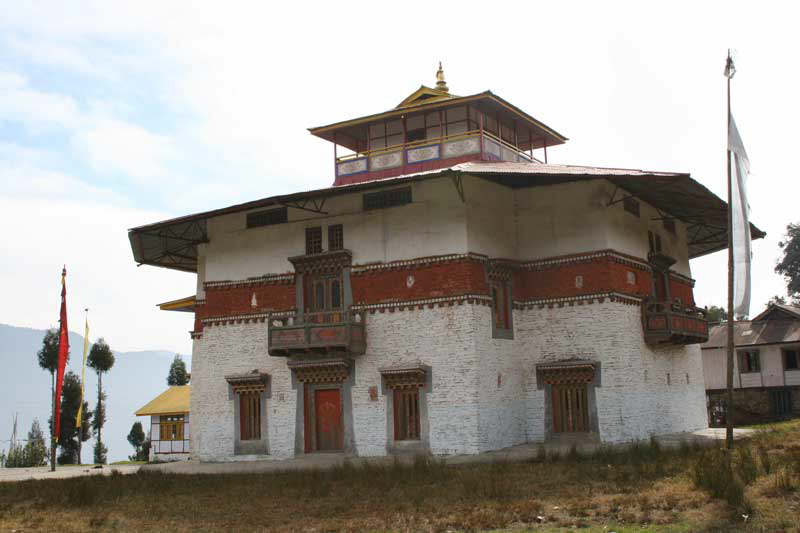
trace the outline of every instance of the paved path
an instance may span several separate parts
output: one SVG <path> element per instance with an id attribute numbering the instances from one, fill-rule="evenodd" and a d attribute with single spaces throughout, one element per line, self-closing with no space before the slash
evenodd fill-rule
<path id="1" fill-rule="evenodd" d="M 360 457 L 327 453 L 316 453 L 295 458 L 280 460 L 275 459 L 267 460 L 215 462 L 201 462 L 189 461 L 144 465 L 141 470 L 185 474 L 224 474 L 278 472 L 330 468 L 348 461 L 354 465 L 367 464 L 386 464 L 395 461 L 395 457 Z M 481 463 L 488 463 L 496 461 L 522 461 L 536 457 L 543 445 L 548 454 L 557 452 L 561 454 L 568 453 L 574 444 L 580 453 L 588 453 L 601 447 L 600 442 L 583 440 L 582 442 L 566 439 L 559 441 L 525 444 L 475 455 L 458 455 L 442 457 L 445 463 L 455 465 Z M 668 434 L 656 438 L 663 447 L 678 447 L 683 442 L 710 445 L 725 438 L 725 429 L 708 428 L 697 432 Z M 734 437 L 738 439 L 751 435 L 754 431 L 750 429 L 735 429 Z M 408 463 L 413 462 L 413 456 L 396 456 L 401 462 Z"/>
<path id="2" fill-rule="evenodd" d="M 143 465 L 117 465 L 115 466 L 107 465 L 97 469 L 93 466 L 57 466 L 56 471 L 51 473 L 50 467 L 20 468 L 0 468 L 0 482 L 20 481 L 34 479 L 59 479 L 92 475 L 110 475 L 112 471 L 117 471 L 123 474 L 129 474 L 137 472 Z"/>

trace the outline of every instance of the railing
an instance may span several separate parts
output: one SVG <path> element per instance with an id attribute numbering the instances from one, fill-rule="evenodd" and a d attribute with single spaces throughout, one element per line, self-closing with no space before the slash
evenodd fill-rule
<path id="1" fill-rule="evenodd" d="M 497 136 L 484 130 L 472 130 L 463 133 L 447 135 L 380 148 L 336 157 L 337 176 L 382 170 L 438 159 L 448 159 L 459 155 L 480 154 L 483 159 L 524 162 L 542 162 Z"/>
<path id="2" fill-rule="evenodd" d="M 664 343 L 682 345 L 701 343 L 708 341 L 708 323 L 705 317 L 705 311 L 693 306 L 684 306 L 677 299 L 674 303 L 664 302 L 657 302 L 649 299 L 644 302 L 643 311 L 643 322 L 645 341 L 649 344 L 660 344 Z"/>
<path id="3" fill-rule="evenodd" d="M 364 321 L 364 312 L 348 309 L 339 311 L 314 312 L 297 315 L 270 318 L 268 330 L 268 353 L 273 356 L 287 356 L 313 353 L 322 354 L 339 354 L 360 355 L 365 352 L 366 344 Z"/>

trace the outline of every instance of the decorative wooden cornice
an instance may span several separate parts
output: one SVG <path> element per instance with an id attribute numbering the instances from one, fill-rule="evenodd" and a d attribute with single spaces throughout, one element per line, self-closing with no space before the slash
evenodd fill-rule
<path id="1" fill-rule="evenodd" d="M 491 259 L 486 262 L 487 276 L 490 281 L 503 282 L 510 281 L 514 272 L 519 269 L 519 263 L 513 260 L 501 259 Z"/>
<path id="2" fill-rule="evenodd" d="M 616 302 L 631 305 L 640 305 L 643 299 L 641 296 L 614 292 L 598 293 L 557 298 L 548 298 L 520 301 L 514 301 L 514 309 L 519 310 L 531 310 L 535 308 L 542 309 L 546 307 L 551 309 L 556 307 L 561 308 L 566 306 L 585 305 L 596 303 L 603 303 L 607 300 L 610 302 Z"/>
<path id="3" fill-rule="evenodd" d="M 424 387 L 426 382 L 427 368 L 419 363 L 414 365 L 380 368 L 379 371 L 388 389 L 404 389 Z"/>
<path id="4" fill-rule="evenodd" d="M 542 364 L 536 366 L 537 379 L 540 383 L 552 385 L 573 384 L 587 384 L 594 380 L 596 370 L 593 362 L 564 362 L 564 363 Z"/>
<path id="5" fill-rule="evenodd" d="M 335 359 L 301 360 L 291 360 L 287 362 L 287 367 L 293 371 L 297 380 L 302 383 L 340 383 L 346 380 L 350 374 L 351 360 L 343 358 Z"/>
<path id="6" fill-rule="evenodd" d="M 350 267 L 352 263 L 352 253 L 348 250 L 344 249 L 342 250 L 332 251 L 315 254 L 305 255 L 290 257 L 289 261 L 294 265 L 296 273 L 300 274 L 309 273 L 315 273 L 341 270 L 343 268 Z"/>
<path id="7" fill-rule="evenodd" d="M 351 265 L 352 258 L 350 250 L 345 250 L 293 257 L 288 259 L 294 263 L 297 272 L 305 271 L 306 265 L 317 264 L 322 268 L 338 268 L 342 266 L 351 266 L 351 275 L 356 276 L 375 271 L 392 270 L 404 270 L 442 263 L 466 261 L 473 261 L 484 264 L 494 264 L 504 269 L 517 270 L 544 270 L 566 264 L 588 263 L 598 259 L 609 258 L 613 261 L 641 271 L 653 271 L 646 259 L 639 258 L 610 249 L 600 250 L 533 260 L 519 260 L 500 258 L 490 258 L 486 255 L 474 253 L 449 254 L 394 261 L 383 263 L 374 263 Z M 294 283 L 294 273 L 284 273 L 282 274 L 268 274 L 243 280 L 204 282 L 204 288 L 211 289 L 282 283 Z M 671 271 L 671 277 L 694 285 L 694 279 Z"/>
<path id="8" fill-rule="evenodd" d="M 214 290 L 267 285 L 282 284 L 290 284 L 294 283 L 295 274 L 291 273 L 283 273 L 281 274 L 271 274 L 239 280 L 209 281 L 203 284 L 204 288 Z"/>
<path id="9" fill-rule="evenodd" d="M 247 393 L 254 393 L 266 391 L 269 379 L 269 374 L 260 372 L 257 369 L 249 373 L 225 375 L 225 379 L 232 387 L 234 392 L 238 394 Z"/>
<path id="10" fill-rule="evenodd" d="M 402 301 L 385 302 L 374 304 L 354 304 L 352 309 L 363 310 L 371 314 L 380 313 L 410 310 L 427 308 L 432 309 L 438 307 L 448 307 L 456 305 L 470 304 L 483 305 L 491 305 L 491 297 L 486 295 L 470 294 L 463 294 L 454 296 Z"/>

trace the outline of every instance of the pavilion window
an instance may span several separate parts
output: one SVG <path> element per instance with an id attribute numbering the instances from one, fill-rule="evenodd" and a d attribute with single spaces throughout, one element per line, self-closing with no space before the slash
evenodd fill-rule
<path id="1" fill-rule="evenodd" d="M 748 350 L 739 352 L 740 356 L 740 369 L 741 373 L 753 373 L 760 372 L 760 359 L 758 350 Z"/>
<path id="2" fill-rule="evenodd" d="M 394 418 L 394 437 L 396 441 L 416 440 L 420 440 L 420 410 L 419 405 L 420 387 L 412 387 L 395 389 L 393 398 Z"/>
<path id="3" fill-rule="evenodd" d="M 184 415 L 168 415 L 160 417 L 160 425 L 159 430 L 160 436 L 160 440 L 165 441 L 177 441 L 184 440 Z"/>
<path id="4" fill-rule="evenodd" d="M 322 232 L 321 227 L 312 227 L 310 228 L 306 228 L 305 232 L 306 254 L 308 255 L 322 253 Z"/>
<path id="5" fill-rule="evenodd" d="M 261 394 L 258 392 L 243 392 L 239 394 L 240 436 L 240 440 L 259 440 L 261 437 Z"/>
<path id="6" fill-rule="evenodd" d="M 466 107 L 461 106 L 447 109 L 445 113 L 446 117 L 446 136 L 454 135 L 464 133 L 468 130 L 467 111 Z"/>
<path id="7" fill-rule="evenodd" d="M 784 370 L 797 370 L 800 368 L 799 364 L 800 362 L 798 358 L 798 351 L 793 349 L 791 350 L 783 350 L 784 358 Z"/>
<path id="8" fill-rule="evenodd" d="M 343 250 L 343 226 L 339 224 L 328 226 L 328 247 L 329 251 Z"/>
<path id="9" fill-rule="evenodd" d="M 374 150 L 386 148 L 403 144 L 403 125 L 402 120 L 392 120 L 373 124 L 369 126 L 369 144 L 370 150 Z"/>

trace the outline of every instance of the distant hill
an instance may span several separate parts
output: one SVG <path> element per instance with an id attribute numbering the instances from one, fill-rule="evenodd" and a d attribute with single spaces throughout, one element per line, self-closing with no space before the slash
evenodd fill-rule
<path id="1" fill-rule="evenodd" d="M 50 375 L 38 366 L 36 352 L 40 349 L 45 330 L 26 328 L 0 324 L 0 414 L 0 450 L 6 450 L 11 436 L 14 414 L 18 412 L 18 437 L 25 438 L 34 418 L 38 418 L 45 433 L 50 413 Z M 167 388 L 166 377 L 175 352 L 165 351 L 142 351 L 138 352 L 115 352 L 116 359 L 114 367 L 103 379 L 104 388 L 108 395 L 106 424 L 103 430 L 104 441 L 109 450 L 108 455 L 109 462 L 126 459 L 133 451 L 126 438 L 132 424 L 138 419 L 133 412 Z M 83 336 L 70 331 L 71 352 L 68 368 L 80 376 L 83 345 Z M 94 409 L 97 393 L 96 374 L 88 367 L 86 373 L 85 395 L 90 409 Z M 94 438 L 83 444 L 82 456 L 83 462 L 92 462 Z M 149 422 L 143 417 L 139 418 L 147 433 Z M 183 355 L 188 367 L 191 361 L 189 356 Z M 112 347 L 114 339 L 109 339 Z"/>

